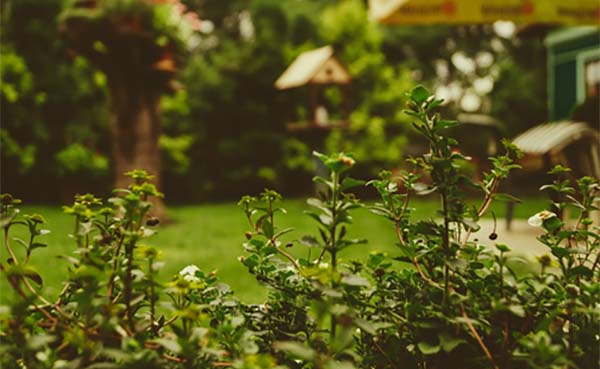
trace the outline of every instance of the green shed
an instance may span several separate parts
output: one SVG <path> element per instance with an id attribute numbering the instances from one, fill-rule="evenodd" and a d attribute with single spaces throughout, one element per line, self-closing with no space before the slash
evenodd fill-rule
<path id="1" fill-rule="evenodd" d="M 548 50 L 548 105 L 550 121 L 569 119 L 575 107 L 583 103 L 588 99 L 600 99 L 599 89 L 600 83 L 600 28 L 595 26 L 581 26 L 564 28 L 552 32 L 545 38 L 545 43 Z"/>

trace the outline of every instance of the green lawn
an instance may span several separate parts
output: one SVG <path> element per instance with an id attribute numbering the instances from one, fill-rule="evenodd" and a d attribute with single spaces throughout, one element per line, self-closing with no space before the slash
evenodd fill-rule
<path id="1" fill-rule="evenodd" d="M 169 214 L 174 223 L 164 226 L 159 226 L 157 234 L 148 239 L 146 243 L 160 248 L 164 253 L 165 268 L 160 272 L 161 280 L 166 281 L 175 273 L 188 264 L 194 264 L 207 271 L 216 270 L 222 281 L 230 285 L 235 292 L 244 300 L 250 302 L 258 302 L 265 296 L 266 292 L 245 269 L 237 259 L 243 252 L 244 232 L 248 230 L 248 224 L 243 215 L 234 202 L 226 203 L 170 207 Z M 49 247 L 37 250 L 32 256 L 32 263 L 44 279 L 47 296 L 54 296 L 61 288 L 60 284 L 67 272 L 68 263 L 56 256 L 70 254 L 75 250 L 74 241 L 67 235 L 73 231 L 73 219 L 56 206 L 23 206 L 22 214 L 39 213 L 47 219 L 46 228 L 52 230 L 50 234 L 42 236 Z M 368 210 L 360 209 L 355 212 L 353 226 L 349 231 L 350 236 L 369 239 L 369 243 L 345 250 L 341 255 L 342 259 L 362 258 L 371 250 L 380 250 L 393 253 L 395 240 L 392 225 L 386 220 L 372 214 Z M 296 239 L 306 234 L 317 235 L 313 220 L 302 213 L 307 207 L 302 199 L 286 200 L 283 204 L 289 213 L 279 217 L 279 227 L 295 227 L 295 231 L 288 234 L 286 240 Z M 541 197 L 524 199 L 524 203 L 516 206 L 515 217 L 525 218 L 545 207 L 545 199 Z M 416 218 L 436 217 L 437 202 L 433 200 L 421 200 L 413 203 Z M 0 282 L 0 301 L 10 298 L 8 284 L 3 278 Z M 499 218 L 504 216 L 504 204 L 499 203 L 493 208 Z M 3 261 L 7 259 L 6 249 L 2 246 L 0 253 Z M 16 228 L 12 236 L 24 235 Z M 297 255 L 301 253 L 300 246 L 295 246 Z M 13 242 L 14 249 L 20 246 Z"/>

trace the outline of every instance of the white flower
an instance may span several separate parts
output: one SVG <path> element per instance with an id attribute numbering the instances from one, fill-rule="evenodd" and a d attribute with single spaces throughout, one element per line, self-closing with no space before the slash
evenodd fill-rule
<path id="1" fill-rule="evenodd" d="M 535 227 L 541 227 L 544 221 L 553 217 L 556 217 L 556 214 L 546 210 L 542 210 L 544 211 L 539 212 L 532 216 L 528 219 L 528 224 Z"/>
<path id="2" fill-rule="evenodd" d="M 326 262 L 321 262 L 318 264 L 318 268 L 321 269 L 327 269 L 329 268 L 329 264 Z"/>
<path id="3" fill-rule="evenodd" d="M 180 276 L 181 274 L 185 280 L 191 282 L 199 282 L 200 280 L 199 278 L 195 276 L 196 272 L 200 271 L 200 270 L 197 266 L 193 265 L 189 265 L 185 267 L 179 272 Z"/>

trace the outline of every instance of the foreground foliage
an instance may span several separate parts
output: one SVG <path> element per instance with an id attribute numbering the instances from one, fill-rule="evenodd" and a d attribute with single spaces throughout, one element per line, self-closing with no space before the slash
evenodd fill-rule
<path id="1" fill-rule="evenodd" d="M 159 220 L 148 216 L 151 196 L 160 196 L 145 171 L 128 172 L 134 183 L 105 202 L 91 195 L 77 196 L 74 204 L 64 209 L 76 219 L 73 237 L 78 250 L 67 257 L 70 274 L 57 301 L 50 301 L 41 294 L 42 278 L 27 264 L 37 248 L 43 247 L 44 219 L 38 215 L 18 215 L 18 201 L 8 194 L 2 195 L 1 224 L 9 259 L 0 265 L 17 297 L 14 304 L 1 310 L 0 362 L 4 368 L 205 368 L 216 367 L 261 368 L 271 367 L 318 368 L 593 368 L 598 364 L 599 246 L 598 226 L 591 221 L 600 188 L 595 178 L 583 177 L 571 188 L 564 167 L 553 168 L 557 181 L 541 189 L 556 192 L 556 212 L 542 211 L 530 218 L 531 225 L 545 228 L 538 240 L 547 246 L 549 254 L 539 258 L 541 273 L 519 274 L 514 269 L 509 246 L 496 243 L 494 251 L 484 247 L 471 235 L 479 230 L 477 222 L 495 200 L 515 200 L 509 195 L 498 193 L 499 184 L 514 168 L 518 150 L 507 142 L 505 154 L 491 159 L 494 168 L 477 184 L 461 173 L 461 163 L 469 159 L 455 150 L 457 142 L 442 133 L 459 123 L 442 119 L 431 111 L 441 103 L 419 86 L 411 92 L 407 113 L 414 118 L 414 126 L 430 143 L 430 153 L 410 160 L 415 172 L 381 173 L 380 178 L 365 183 L 346 175 L 356 162 L 350 154 L 317 155 L 331 174 L 326 178 L 316 177 L 320 196 L 307 200 L 312 209 L 306 214 L 316 221 L 316 233 L 288 240 L 294 229 L 280 229 L 277 222 L 286 211 L 278 206 L 281 195 L 266 189 L 259 197 L 245 196 L 238 202 L 250 224 L 241 262 L 271 292 L 263 305 L 242 304 L 216 276 L 189 265 L 165 284 L 156 277 L 161 265 L 161 251 L 144 245 L 144 239 L 151 236 Z M 367 242 L 349 236 L 353 210 L 364 205 L 348 190 L 365 185 L 375 188 L 381 200 L 370 207 L 373 213 L 390 220 L 390 232 L 397 234 L 398 248 L 395 254 L 371 253 L 366 261 L 343 260 L 343 250 Z M 429 220 L 412 220 L 411 197 L 430 193 L 439 194 L 442 209 Z M 466 206 L 466 192 L 479 190 L 483 197 L 480 207 Z M 31 237 L 26 240 L 11 238 L 10 229 L 19 226 L 27 227 Z M 580 213 L 574 225 L 562 220 L 560 215 L 567 206 Z"/>

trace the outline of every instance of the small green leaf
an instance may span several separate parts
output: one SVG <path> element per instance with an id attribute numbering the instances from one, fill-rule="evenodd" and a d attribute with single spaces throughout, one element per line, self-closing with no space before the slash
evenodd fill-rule
<path id="1" fill-rule="evenodd" d="M 582 265 L 581 265 L 574 267 L 570 270 L 570 274 L 573 275 L 579 275 L 592 278 L 593 274 L 592 270 L 586 266 Z"/>
<path id="2" fill-rule="evenodd" d="M 474 261 L 469 264 L 469 266 L 470 268 L 475 270 L 479 269 L 483 269 L 484 268 L 484 264 L 480 262 L 476 261 Z"/>
<path id="3" fill-rule="evenodd" d="M 352 286 L 357 286 L 370 287 L 370 285 L 369 281 L 365 278 L 361 276 L 355 274 L 351 274 L 351 275 L 344 276 L 342 279 L 342 283 Z"/>
<path id="4" fill-rule="evenodd" d="M 333 223 L 333 219 L 331 216 L 323 214 L 322 214 L 318 216 L 319 222 L 326 226 L 331 226 Z"/>
<path id="5" fill-rule="evenodd" d="M 446 352 L 450 352 L 454 350 L 457 346 L 463 343 L 467 343 L 468 342 L 464 339 L 457 337 L 452 336 L 444 332 L 438 335 L 442 349 Z"/>
<path id="6" fill-rule="evenodd" d="M 33 250 L 39 248 L 43 248 L 47 247 L 47 245 L 42 243 L 36 242 L 32 244 L 31 243 L 30 250 Z"/>
<path id="7" fill-rule="evenodd" d="M 0 229 L 7 227 L 16 216 L 19 212 L 18 210 L 14 210 L 12 213 L 12 214 L 5 216 L 4 215 L 0 217 Z"/>
<path id="8" fill-rule="evenodd" d="M 262 222 L 262 229 L 264 233 L 264 235 L 268 238 L 272 238 L 274 234 L 274 230 L 272 224 L 266 219 L 265 218 Z"/>
<path id="9" fill-rule="evenodd" d="M 231 323 L 233 327 L 237 327 L 241 325 L 245 322 L 245 318 L 241 315 L 237 315 L 239 316 L 233 316 L 231 319 Z"/>
<path id="10" fill-rule="evenodd" d="M 279 238 L 281 236 L 294 230 L 294 228 L 292 227 L 288 228 L 287 228 L 280 231 L 276 234 L 275 233 L 274 238 Z"/>
<path id="11" fill-rule="evenodd" d="M 261 249 L 260 252 L 261 254 L 266 256 L 271 255 L 277 253 L 277 248 L 276 248 L 273 246 L 269 245 Z"/>
<path id="12" fill-rule="evenodd" d="M 441 231 L 439 225 L 432 221 L 420 221 L 414 225 L 414 232 L 421 235 L 428 235 L 437 236 L 441 234 Z"/>
<path id="13" fill-rule="evenodd" d="M 435 354 L 439 352 L 441 348 L 440 344 L 438 344 L 434 345 L 424 341 L 417 343 L 417 346 L 421 352 L 425 355 L 431 355 Z"/>
<path id="14" fill-rule="evenodd" d="M 180 344 L 176 341 L 164 338 L 158 338 L 153 341 L 166 349 L 174 353 L 180 353 L 182 348 Z"/>
<path id="15" fill-rule="evenodd" d="M 466 230 L 470 230 L 473 232 L 477 232 L 481 228 L 475 221 L 468 219 L 463 219 L 462 221 L 463 225 L 468 229 Z"/>
<path id="16" fill-rule="evenodd" d="M 555 256 L 560 259 L 565 257 L 569 255 L 569 250 L 566 248 L 558 246 L 554 246 L 556 247 L 551 247 L 552 253 Z"/>
<path id="17" fill-rule="evenodd" d="M 511 250 L 508 245 L 499 243 L 496 243 L 495 246 L 500 252 L 507 252 L 511 251 Z"/>
<path id="18" fill-rule="evenodd" d="M 457 121 L 441 120 L 436 123 L 436 128 L 443 129 L 455 127 L 461 124 Z"/>
<path id="19" fill-rule="evenodd" d="M 421 104 L 427 100 L 431 94 L 430 93 L 426 88 L 420 85 L 419 85 L 413 89 L 410 93 L 409 95 L 411 100 L 418 104 Z"/>
<path id="20" fill-rule="evenodd" d="M 320 247 L 320 245 L 318 241 L 315 237 L 307 235 L 304 235 L 299 241 L 301 244 L 307 247 Z"/>
<path id="21" fill-rule="evenodd" d="M 305 360 L 312 360 L 315 356 L 315 352 L 310 348 L 298 342 L 284 341 L 278 341 L 273 344 L 275 350 L 282 351 L 287 353 L 297 358 Z"/>
<path id="22" fill-rule="evenodd" d="M 563 223 L 561 222 L 559 218 L 554 216 L 544 220 L 543 222 L 543 226 L 547 231 L 551 232 L 561 227 Z"/>
<path id="23" fill-rule="evenodd" d="M 32 350 L 39 350 L 41 349 L 48 344 L 53 342 L 56 341 L 56 337 L 48 334 L 40 334 L 31 337 L 27 339 L 27 347 Z"/>
<path id="24" fill-rule="evenodd" d="M 418 194 L 426 194 L 431 193 L 431 188 L 426 184 L 421 182 L 417 182 L 412 185 L 412 189 Z"/>
<path id="25" fill-rule="evenodd" d="M 123 367 L 119 364 L 107 362 L 103 362 L 105 363 L 98 363 L 90 364 L 92 365 L 86 367 L 86 369 L 115 369 Z"/>
<path id="26" fill-rule="evenodd" d="M 354 187 L 363 186 L 366 182 L 362 180 L 354 179 L 355 178 L 346 177 L 342 182 L 341 186 L 341 190 L 344 191 Z"/>
<path id="27" fill-rule="evenodd" d="M 354 324 L 361 329 L 371 335 L 376 335 L 377 333 L 375 326 L 370 322 L 366 320 L 362 319 L 354 319 Z"/>
<path id="28" fill-rule="evenodd" d="M 518 198 L 512 195 L 504 193 L 497 193 L 493 195 L 493 199 L 498 201 L 505 202 L 512 202 L 521 203 L 522 201 Z"/>
<path id="29" fill-rule="evenodd" d="M 27 249 L 28 247 L 28 243 L 21 239 L 17 237 L 14 237 L 11 239 Z"/>
<path id="30" fill-rule="evenodd" d="M 327 363 L 325 368 L 328 369 L 356 369 L 356 368 L 351 362 L 347 361 L 336 361 L 332 360 Z"/>
<path id="31" fill-rule="evenodd" d="M 465 259 L 459 258 L 453 258 L 455 259 L 450 259 L 446 261 L 446 265 L 452 269 L 453 270 L 464 270 L 467 266 L 467 262 Z"/>
<path id="32" fill-rule="evenodd" d="M 240 259 L 245 266 L 251 269 L 255 268 L 259 263 L 259 259 L 258 255 L 254 254 L 253 254 L 245 258 L 240 258 Z"/>
<path id="33" fill-rule="evenodd" d="M 24 267 L 23 272 L 22 274 L 33 281 L 41 287 L 43 285 L 43 281 L 42 278 L 36 271 L 29 267 Z"/>
<path id="34" fill-rule="evenodd" d="M 521 318 L 525 317 L 526 314 L 524 309 L 523 306 L 519 305 L 514 305 L 514 304 L 508 306 L 508 310 L 516 316 Z"/>

